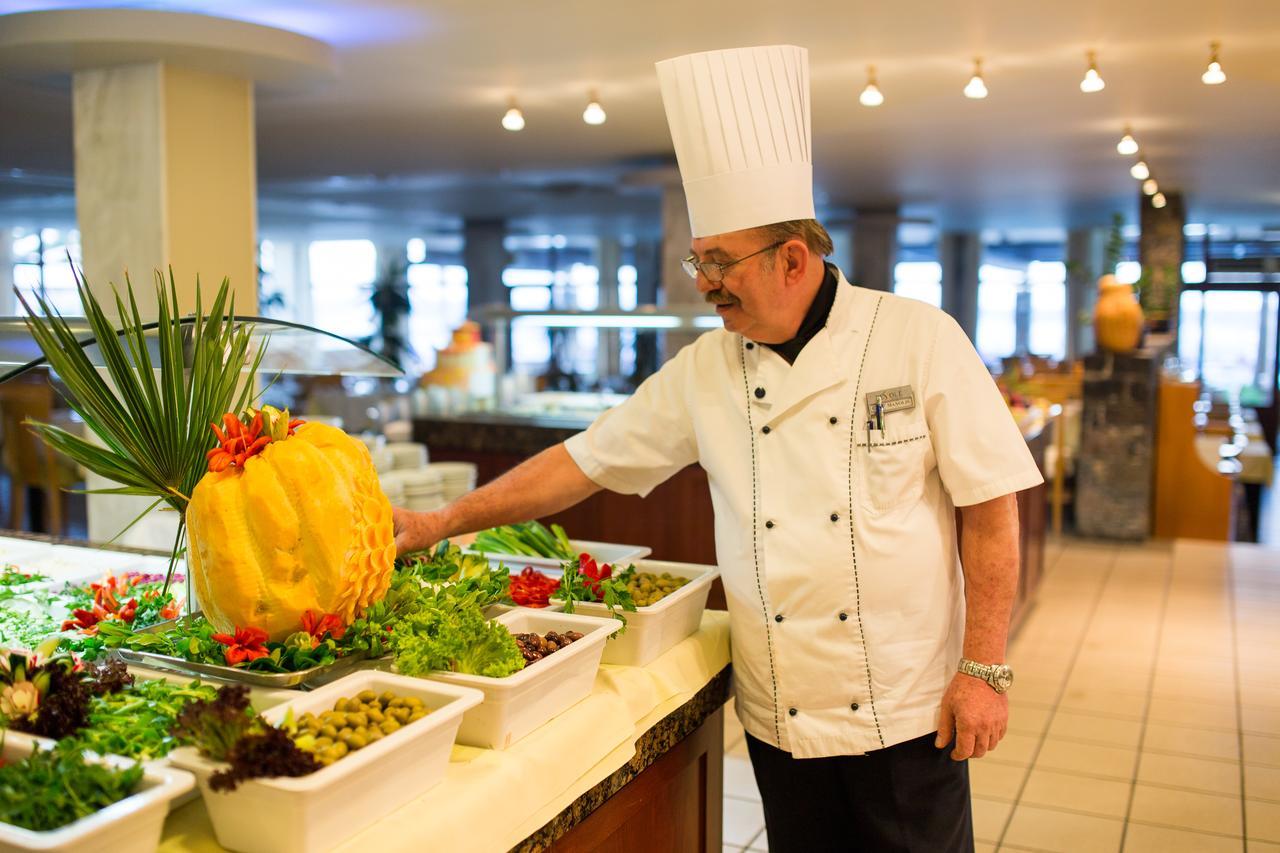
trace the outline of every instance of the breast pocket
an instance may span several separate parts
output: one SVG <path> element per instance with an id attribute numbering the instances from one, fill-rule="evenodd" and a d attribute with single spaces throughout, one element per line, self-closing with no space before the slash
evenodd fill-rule
<path id="1" fill-rule="evenodd" d="M 886 428 L 883 434 L 877 429 L 870 433 L 870 445 L 858 447 L 862 464 L 862 506 L 873 515 L 878 515 L 917 502 L 923 494 L 926 477 L 935 464 L 932 447 L 926 424 L 922 420 Z M 867 445 L 866 435 L 859 438 L 859 445 Z"/>

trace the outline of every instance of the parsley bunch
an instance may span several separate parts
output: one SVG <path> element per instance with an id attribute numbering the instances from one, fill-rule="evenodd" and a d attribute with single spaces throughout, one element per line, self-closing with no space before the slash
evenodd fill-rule
<path id="1" fill-rule="evenodd" d="M 88 816 L 129 796 L 137 790 L 144 772 L 140 763 L 123 770 L 85 761 L 79 747 L 73 743 L 46 750 L 36 749 L 22 761 L 0 767 L 0 822 L 36 831 L 54 830 Z"/>

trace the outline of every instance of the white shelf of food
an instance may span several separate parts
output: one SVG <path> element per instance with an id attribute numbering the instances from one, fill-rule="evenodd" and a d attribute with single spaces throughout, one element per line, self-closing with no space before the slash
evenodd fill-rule
<path id="1" fill-rule="evenodd" d="M 619 626 L 615 619 L 518 608 L 499 615 L 495 621 L 503 624 L 513 633 L 537 633 L 577 631 L 583 634 L 582 638 L 504 678 L 494 678 L 463 673 L 437 672 L 427 676 L 431 680 L 478 690 L 484 694 L 484 702 L 467 712 L 458 733 L 458 742 L 465 745 L 496 749 L 505 749 L 554 717 L 588 696 L 592 690 L 607 636 Z"/>
<path id="2" fill-rule="evenodd" d="M 231 793 L 210 790 L 210 776 L 221 767 L 187 746 L 172 753 L 173 763 L 196 774 L 219 845 L 244 853 L 310 853 L 331 848 L 437 785 L 443 778 L 463 714 L 481 703 L 482 694 L 470 688 L 364 669 L 262 713 L 267 721 L 278 726 L 291 710 L 295 719 L 308 712 L 318 715 L 333 708 L 338 699 L 353 697 L 365 690 L 421 699 L 432 712 L 308 775 L 247 780 Z"/>
<path id="3" fill-rule="evenodd" d="M 0 853 L 16 851 L 65 851 L 69 853 L 150 853 L 157 849 L 170 802 L 191 790 L 195 783 L 191 775 L 181 770 L 147 764 L 138 788 L 132 795 L 63 827 L 45 831 L 35 831 L 0 823 Z M 6 764 L 24 760 L 35 748 L 48 749 L 34 739 L 9 731 L 4 739 L 2 756 Z M 116 758 L 86 757 L 87 761 L 121 767 L 132 763 Z"/>

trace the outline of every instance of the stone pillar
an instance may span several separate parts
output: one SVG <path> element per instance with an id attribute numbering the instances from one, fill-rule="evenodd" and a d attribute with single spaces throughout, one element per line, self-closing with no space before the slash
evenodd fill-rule
<path id="1" fill-rule="evenodd" d="M 1154 440 L 1158 383 L 1162 351 L 1141 351 L 1133 355 L 1097 354 L 1085 357 L 1081 446 L 1078 454 L 1075 511 L 1077 532 L 1084 536 L 1134 540 L 1144 540 L 1150 533 L 1155 446 Z"/>
<path id="2" fill-rule="evenodd" d="M 197 275 L 204 289 L 206 305 L 224 277 L 230 279 L 238 313 L 255 314 L 257 305 L 256 244 L 256 176 L 253 87 L 249 79 L 188 69 L 156 61 L 75 72 L 72 89 L 77 214 L 86 276 L 99 298 L 110 299 L 110 283 L 121 285 L 128 270 L 145 319 L 154 318 L 156 310 L 152 280 L 153 270 L 173 268 L 182 312 L 193 310 Z"/>
<path id="3" fill-rule="evenodd" d="M 505 221 L 492 219 L 467 219 L 463 225 L 464 240 L 463 261 L 468 273 L 468 314 L 473 314 L 478 308 L 491 305 L 510 306 L 509 295 L 502 279 L 503 272 L 510 262 L 510 256 L 503 245 L 507 230 Z"/>
<path id="4" fill-rule="evenodd" d="M 12 250 L 12 230 L 7 223 L 0 223 L 0 310 L 7 316 L 14 316 L 18 314 L 16 297 L 14 293 L 14 285 L 13 274 L 14 258 Z"/>
<path id="5" fill-rule="evenodd" d="M 1177 313 L 1182 285 L 1181 265 L 1184 259 L 1184 241 L 1185 210 L 1183 196 L 1177 192 L 1165 192 L 1166 204 L 1164 208 L 1155 208 L 1148 196 L 1140 195 L 1140 217 L 1139 260 L 1143 272 L 1141 301 L 1149 323 L 1157 330 L 1177 333 Z"/>
<path id="6" fill-rule="evenodd" d="M 682 269 L 681 260 L 689 256 L 692 239 L 687 203 L 682 185 L 671 182 L 663 187 L 661 208 L 662 224 L 662 245 L 660 257 L 661 304 L 676 307 L 702 307 L 705 301 L 694 283 Z M 668 332 L 664 334 L 663 359 L 668 360 L 684 346 L 696 339 L 697 332 Z"/>
<path id="7" fill-rule="evenodd" d="M 597 264 L 599 271 L 599 295 L 598 310 L 607 313 L 619 312 L 619 303 L 617 270 L 621 262 L 621 246 L 617 237 L 601 237 L 598 242 L 597 255 Z M 602 382 L 619 374 L 620 344 L 620 334 L 618 329 L 600 329 L 598 333 L 597 350 L 597 365 L 598 379 Z"/>
<path id="8" fill-rule="evenodd" d="M 662 246 L 660 241 L 650 240 L 639 240 L 635 247 L 635 265 L 637 273 L 637 305 L 657 305 L 661 281 L 660 264 Z"/>
<path id="9" fill-rule="evenodd" d="M 858 210 L 852 228 L 852 260 L 849 278 L 853 283 L 870 289 L 892 292 L 894 288 L 894 269 L 897 259 L 897 236 L 899 218 L 896 210 Z"/>
<path id="10" fill-rule="evenodd" d="M 1095 227 L 1071 230 L 1068 235 L 1066 258 L 1066 309 L 1067 337 L 1066 356 L 1068 360 L 1076 360 L 1094 351 L 1095 345 L 1092 315 L 1097 298 L 1097 280 L 1104 272 L 1107 229 Z"/>
<path id="11" fill-rule="evenodd" d="M 976 339 L 979 275 L 982 247 L 978 232 L 944 232 L 939 237 L 938 252 L 941 269 L 942 293 L 942 308 L 953 316 L 972 341 Z"/>

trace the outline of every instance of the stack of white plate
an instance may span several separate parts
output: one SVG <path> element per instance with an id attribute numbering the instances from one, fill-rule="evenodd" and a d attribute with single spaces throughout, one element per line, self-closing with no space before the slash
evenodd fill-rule
<path id="1" fill-rule="evenodd" d="M 356 438 L 367 446 L 371 453 L 382 448 L 386 445 L 386 440 L 383 436 L 370 433 L 363 433 Z"/>
<path id="2" fill-rule="evenodd" d="M 437 472 L 443 480 L 443 491 L 446 502 L 451 502 L 475 488 L 477 473 L 476 464 L 464 462 L 436 462 L 428 465 L 428 469 Z"/>
<path id="3" fill-rule="evenodd" d="M 426 445 L 412 442 L 388 442 L 385 449 L 391 453 L 393 461 L 393 470 L 418 470 L 424 468 L 428 463 L 428 451 Z"/>
<path id="4" fill-rule="evenodd" d="M 425 468 L 412 471 L 392 472 L 400 475 L 404 485 L 405 507 L 411 510 L 426 512 L 438 510 L 446 504 L 443 478 L 438 472 Z"/>
<path id="5" fill-rule="evenodd" d="M 392 505 L 396 507 L 404 507 L 406 499 L 404 484 L 403 480 L 398 476 L 398 472 L 386 472 L 379 475 L 380 484 L 384 493 Z"/>
<path id="6" fill-rule="evenodd" d="M 385 447 L 371 449 L 371 456 L 375 469 L 380 475 L 394 470 L 395 466 L 395 457 L 393 453 Z"/>

